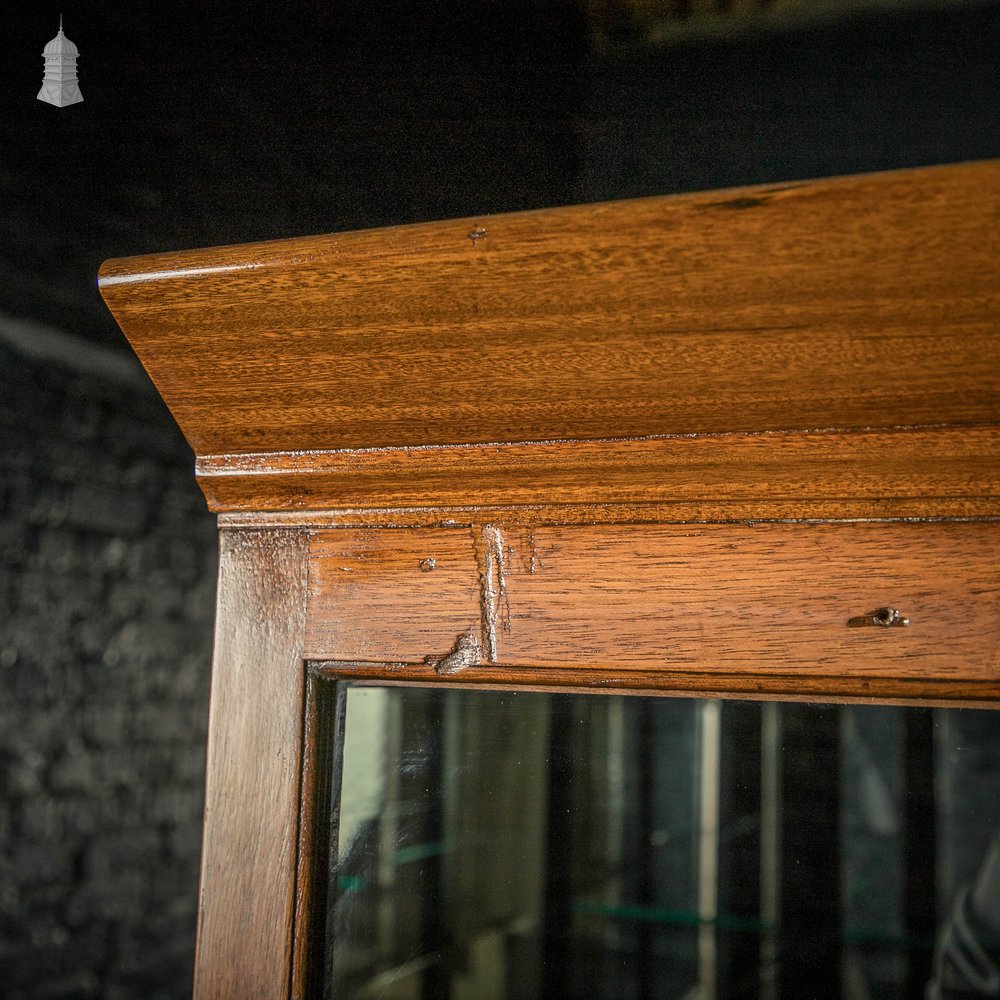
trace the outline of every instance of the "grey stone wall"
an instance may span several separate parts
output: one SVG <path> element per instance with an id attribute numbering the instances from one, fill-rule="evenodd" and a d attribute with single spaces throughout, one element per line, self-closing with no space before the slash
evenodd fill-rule
<path id="1" fill-rule="evenodd" d="M 0 401 L 0 434 L 0 845 L 0 996 L 15 1000 L 178 998 L 188 993 L 192 965 L 216 551 L 214 524 L 193 481 L 190 452 L 151 389 L 103 380 L 0 347 Z"/>

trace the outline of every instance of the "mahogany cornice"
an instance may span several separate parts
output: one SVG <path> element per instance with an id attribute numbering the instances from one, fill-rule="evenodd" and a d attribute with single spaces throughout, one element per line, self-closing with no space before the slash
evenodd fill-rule
<path id="1" fill-rule="evenodd" d="M 100 290 L 196 452 L 199 481 L 214 511 L 243 513 L 564 505 L 580 519 L 597 518 L 602 508 L 679 520 L 805 517 L 979 517 L 1000 515 L 1000 160 L 731 191 L 599 204 L 109 261 L 101 269 Z"/>

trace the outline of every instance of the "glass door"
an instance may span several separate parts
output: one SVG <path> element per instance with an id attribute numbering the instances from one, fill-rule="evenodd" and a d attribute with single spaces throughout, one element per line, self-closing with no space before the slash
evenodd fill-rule
<path id="1" fill-rule="evenodd" d="M 713 1000 L 717 998 L 938 998 L 1000 995 L 976 990 L 1000 987 L 1000 865 L 993 847 L 1000 824 L 1000 714 L 987 711 L 772 703 L 412 687 L 344 687 L 343 753 L 329 775 L 336 810 L 326 905 L 323 995 L 338 1000 L 579 998 L 585 1000 Z"/>

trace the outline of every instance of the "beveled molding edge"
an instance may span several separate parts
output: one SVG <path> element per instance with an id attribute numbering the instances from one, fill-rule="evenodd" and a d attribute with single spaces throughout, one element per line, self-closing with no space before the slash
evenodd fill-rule
<path id="1" fill-rule="evenodd" d="M 623 439 L 522 442 L 198 456 L 195 470 L 210 509 L 237 523 L 230 515 L 286 515 L 298 524 L 305 512 L 326 512 L 323 516 L 410 525 L 440 521 L 442 511 L 521 510 L 529 520 L 543 511 L 559 509 L 559 520 L 696 521 L 867 519 L 980 519 L 1000 516 L 1000 425 L 986 425 L 804 430 L 663 436 Z"/>
<path id="2" fill-rule="evenodd" d="M 1000 523 L 1000 502 L 994 498 L 974 499 L 962 498 L 954 501 L 955 511 L 928 515 L 918 500 L 909 514 L 903 504 L 887 503 L 865 514 L 863 506 L 846 499 L 837 504 L 811 505 L 794 500 L 781 504 L 730 505 L 568 504 L 406 508 L 338 508 L 292 511 L 225 511 L 217 514 L 217 526 L 224 530 L 294 528 L 307 530 L 333 528 L 472 528 L 489 522 L 509 528 L 585 525 L 686 525 L 741 524 L 746 526 L 791 524 L 964 523 Z"/>
<path id="3" fill-rule="evenodd" d="M 396 686 L 415 685 L 490 691 L 540 691 L 554 693 L 581 693 L 725 700 L 894 705 L 920 707 L 997 709 L 1000 704 L 1000 682 L 897 677 L 815 676 L 751 672 L 683 672 L 666 669 L 629 670 L 483 665 L 465 673 L 443 675 L 431 665 L 412 662 L 361 662 L 309 659 L 308 668 L 324 678 L 357 686 Z"/>

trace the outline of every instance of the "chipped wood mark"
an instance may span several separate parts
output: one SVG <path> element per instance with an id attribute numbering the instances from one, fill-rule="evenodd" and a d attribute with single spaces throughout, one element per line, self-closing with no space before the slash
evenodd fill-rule
<path id="1" fill-rule="evenodd" d="M 502 531 L 497 525 L 486 524 L 473 534 L 480 580 L 480 596 L 482 643 L 490 663 L 498 663 L 498 631 L 510 632 L 510 610 L 506 587 L 506 578 L 509 550 Z"/>
<path id="2" fill-rule="evenodd" d="M 479 663 L 481 659 L 481 651 L 479 642 L 473 627 L 459 635 L 452 650 L 447 654 L 441 657 L 429 656 L 425 658 L 425 664 L 432 666 L 438 675 L 449 675 L 458 673 Z"/>

